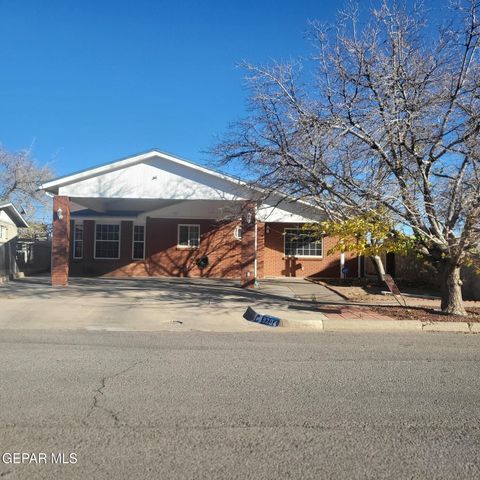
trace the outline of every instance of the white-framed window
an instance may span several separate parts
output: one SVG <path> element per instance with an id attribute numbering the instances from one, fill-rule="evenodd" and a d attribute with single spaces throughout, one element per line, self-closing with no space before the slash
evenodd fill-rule
<path id="1" fill-rule="evenodd" d="M 145 225 L 139 225 L 133 224 L 133 237 L 132 254 L 132 258 L 136 260 L 141 260 L 145 258 Z"/>
<path id="2" fill-rule="evenodd" d="M 84 227 L 83 222 L 78 222 L 74 221 L 73 242 L 73 259 L 79 259 L 83 258 L 83 254 L 84 232 Z"/>
<path id="3" fill-rule="evenodd" d="M 8 230 L 8 228 L 6 226 L 2 225 L 0 225 L 0 240 L 7 240 Z"/>
<path id="4" fill-rule="evenodd" d="M 95 223 L 95 246 L 94 259 L 120 259 L 120 223 Z"/>
<path id="5" fill-rule="evenodd" d="M 200 225 L 196 224 L 178 224 L 178 237 L 177 246 L 183 248 L 198 248 L 200 241 Z"/>
<path id="6" fill-rule="evenodd" d="M 299 228 L 285 228 L 284 235 L 284 250 L 285 256 L 306 257 L 323 257 L 323 238 L 319 239 L 313 232 Z"/>

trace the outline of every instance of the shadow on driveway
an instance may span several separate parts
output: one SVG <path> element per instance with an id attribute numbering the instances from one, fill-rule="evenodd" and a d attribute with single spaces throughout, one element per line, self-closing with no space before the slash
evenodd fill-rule
<path id="1" fill-rule="evenodd" d="M 261 281 L 258 289 L 242 289 L 237 281 L 224 279 L 178 278 L 98 278 L 70 277 L 69 287 L 51 287 L 49 276 L 32 276 L 10 282 L 0 287 L 0 299 L 5 298 L 68 299 L 89 297 L 93 299 L 116 299 L 128 302 L 157 301 L 177 302 L 190 307 L 225 303 L 246 305 L 260 302 L 264 305 L 294 304 L 299 310 L 303 306 L 312 308 L 317 304 L 344 304 L 343 299 L 321 286 L 297 279 L 269 279 Z"/>

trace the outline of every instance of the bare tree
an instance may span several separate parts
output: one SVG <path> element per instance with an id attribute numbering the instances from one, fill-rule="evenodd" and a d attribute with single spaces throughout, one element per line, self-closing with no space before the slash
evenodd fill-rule
<path id="1" fill-rule="evenodd" d="M 37 191 L 38 185 L 52 177 L 52 173 L 49 167 L 45 166 L 40 166 L 31 158 L 31 152 L 27 150 L 16 152 L 9 152 L 0 145 L 0 203 L 7 202 L 11 202 L 24 211 L 27 219 L 36 218 L 39 208 L 43 207 L 48 200 L 43 193 Z"/>
<path id="2" fill-rule="evenodd" d="M 480 117 L 479 0 L 465 0 L 452 7 L 445 23 L 434 28 L 426 12 L 418 7 L 409 8 L 394 1 L 386 0 L 369 11 L 365 22 L 357 6 L 350 4 L 339 16 L 335 27 L 312 24 L 315 53 L 308 67 L 314 66 L 313 81 L 307 82 L 300 63 L 276 64 L 265 67 L 246 64 L 250 91 L 249 116 L 235 124 L 214 151 L 224 162 L 238 161 L 256 173 L 257 183 L 267 190 L 281 190 L 298 199 L 306 199 L 321 208 L 328 219 L 339 220 L 384 209 L 399 228 L 415 237 L 419 249 L 438 267 L 442 277 L 442 310 L 447 313 L 465 315 L 461 294 L 460 266 L 478 260 L 480 240 Z"/>

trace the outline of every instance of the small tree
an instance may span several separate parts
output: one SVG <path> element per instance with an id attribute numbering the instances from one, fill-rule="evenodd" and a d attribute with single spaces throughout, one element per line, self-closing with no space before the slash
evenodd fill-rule
<path id="1" fill-rule="evenodd" d="M 50 238 L 52 229 L 51 225 L 43 222 L 29 221 L 29 227 L 22 230 L 20 235 L 22 240 L 47 240 Z"/>
<path id="2" fill-rule="evenodd" d="M 336 252 L 351 252 L 371 258 L 380 282 L 384 280 L 385 272 L 381 255 L 387 253 L 394 253 L 405 255 L 415 250 L 416 239 L 395 229 L 393 224 L 385 217 L 383 212 L 369 212 L 369 213 L 343 220 L 325 221 L 307 226 L 305 227 L 313 231 L 319 236 L 327 235 L 338 239 L 335 245 L 329 250 L 328 254 Z"/>
<path id="3" fill-rule="evenodd" d="M 257 181 L 266 191 L 279 190 L 294 198 L 307 200 L 320 208 L 328 220 L 343 221 L 385 209 L 394 223 L 403 231 L 411 231 L 418 241 L 418 247 L 426 257 L 437 265 L 442 278 L 442 309 L 445 313 L 465 315 L 461 293 L 460 267 L 477 259 L 480 241 L 480 28 L 478 0 L 466 0 L 458 3 L 436 32 L 424 11 L 400 5 L 396 0 L 385 0 L 370 11 L 363 22 L 359 9 L 353 4 L 341 14 L 335 27 L 313 24 L 314 55 L 311 66 L 316 72 L 312 82 L 307 83 L 298 62 L 262 67 L 246 64 L 250 93 L 248 117 L 235 124 L 215 151 L 224 162 L 239 161 L 256 175 Z"/>
<path id="4" fill-rule="evenodd" d="M 32 159 L 30 150 L 25 150 L 17 152 L 9 152 L 0 145 L 0 203 L 11 202 L 23 211 L 26 218 L 31 219 L 38 215 L 39 208 L 44 207 L 48 202 L 47 197 L 42 193 L 37 191 L 38 185 L 52 177 L 52 173 L 49 167 L 45 166 L 40 166 Z"/>

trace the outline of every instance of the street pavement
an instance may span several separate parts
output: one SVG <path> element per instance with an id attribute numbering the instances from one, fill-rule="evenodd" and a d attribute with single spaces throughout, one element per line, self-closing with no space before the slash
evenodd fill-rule
<path id="1" fill-rule="evenodd" d="M 0 455 L 0 479 L 328 479 L 480 479 L 480 392 L 478 376 L 480 364 L 480 336 L 459 334 L 273 333 L 140 332 L 0 330 Z M 9 464 L 14 452 L 45 453 L 48 464 Z M 51 454 L 63 453 L 64 464 L 52 464 Z"/>

